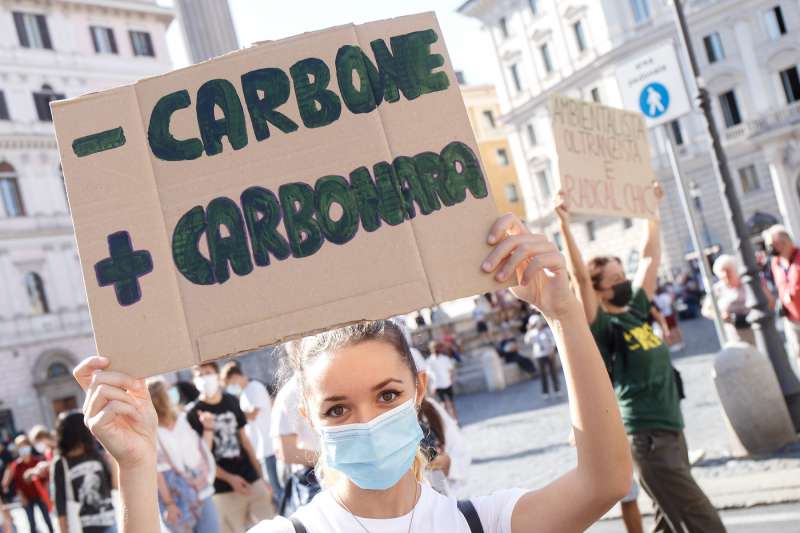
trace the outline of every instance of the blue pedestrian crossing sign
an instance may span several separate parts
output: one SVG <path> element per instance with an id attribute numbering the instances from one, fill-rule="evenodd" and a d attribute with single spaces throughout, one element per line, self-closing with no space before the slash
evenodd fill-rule
<path id="1" fill-rule="evenodd" d="M 648 127 L 655 127 L 677 119 L 691 111 L 691 104 L 684 80 L 683 73 L 673 43 L 665 40 L 654 48 L 643 52 L 619 64 L 617 68 L 617 77 L 623 108 L 642 113 Z"/>
<path id="2" fill-rule="evenodd" d="M 662 83 L 654 82 L 647 85 L 642 89 L 639 100 L 640 109 L 645 116 L 655 119 L 665 114 L 669 108 L 670 102 L 670 96 L 668 90 Z"/>

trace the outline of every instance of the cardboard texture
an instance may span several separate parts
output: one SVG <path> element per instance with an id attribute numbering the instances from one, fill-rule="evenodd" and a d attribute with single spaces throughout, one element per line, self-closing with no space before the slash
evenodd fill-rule
<path id="1" fill-rule="evenodd" d="M 357 320 L 383 318 L 501 287 L 478 268 L 489 250 L 484 238 L 496 214 L 455 77 L 435 16 L 427 13 L 361 25 L 348 25 L 254 46 L 195 66 L 108 91 L 52 104 L 53 113 L 98 350 L 111 359 L 113 368 L 141 377 L 166 372 Z"/>
<path id="2" fill-rule="evenodd" d="M 557 153 L 561 189 L 566 193 L 572 212 L 579 214 L 625 217 L 652 218 L 657 214 L 658 205 L 651 184 L 657 178 L 651 163 L 650 149 L 644 120 L 641 114 L 552 94 L 548 103 L 552 128 Z"/>

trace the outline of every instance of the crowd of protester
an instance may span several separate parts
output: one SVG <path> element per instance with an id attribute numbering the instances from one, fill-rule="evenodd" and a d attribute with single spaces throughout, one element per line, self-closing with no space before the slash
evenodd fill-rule
<path id="1" fill-rule="evenodd" d="M 275 515 L 290 516 L 321 490 L 316 471 L 322 443 L 303 415 L 298 376 L 289 376 L 272 396 L 265 383 L 249 378 L 235 361 L 221 367 L 210 361 L 194 368 L 192 381 L 148 380 L 148 389 L 157 418 L 158 504 L 164 533 L 234 533 Z M 701 315 L 711 318 L 714 312 L 710 295 L 704 292 L 695 269 L 662 284 L 656 281 L 657 268 L 647 268 L 638 280 L 628 281 L 619 259 L 603 256 L 584 263 L 569 233 L 569 207 L 562 203 L 557 209 L 566 239 L 568 264 L 588 320 L 614 382 L 642 484 L 656 502 L 657 521 L 673 529 L 677 523 L 702 525 L 704 531 L 722 530 L 718 516 L 692 478 L 686 458 L 682 416 L 677 402 L 682 396 L 679 374 L 671 367 L 669 353 L 685 347 L 679 321 Z M 16 504 L 23 509 L 31 532 L 59 530 L 64 533 L 116 533 L 115 490 L 118 484 L 114 460 L 101 448 L 85 425 L 83 413 L 62 412 L 53 431 L 39 425 L 0 445 L 0 477 L 2 481 L 1 533 L 14 531 L 9 509 Z M 454 397 L 458 366 L 464 359 L 463 335 L 457 335 L 452 324 L 442 324 L 423 351 L 414 347 L 408 329 L 404 329 L 416 367 L 427 375 L 427 393 L 418 411 L 426 460 L 424 476 L 436 491 L 451 495 L 466 479 L 471 457 L 459 427 Z M 546 319 L 527 304 L 510 299 L 508 290 L 478 296 L 473 316 L 477 345 L 492 346 L 503 361 L 517 365 L 523 373 L 540 379 L 543 398 L 562 395 L 558 348 Z M 759 254 L 760 282 L 770 308 L 782 318 L 791 356 L 800 357 L 800 252 L 785 229 L 777 225 L 763 233 L 767 251 Z M 728 339 L 755 344 L 748 313 L 753 309 L 734 256 L 717 255 L 712 268 L 716 280 L 712 288 Z M 664 360 L 664 383 L 675 384 L 677 393 L 656 390 L 626 398 L 627 377 L 642 359 L 628 357 L 639 349 Z M 620 503 L 628 531 L 640 531 L 641 519 L 636 503 L 637 483 Z M 676 457 L 654 457 L 644 447 L 675 439 Z M 658 259 L 657 226 L 652 224 L 643 257 Z M 650 413 L 661 413 L 655 424 L 638 416 L 639 402 Z M 655 373 L 653 365 L 635 372 Z M 416 325 L 427 326 L 420 313 Z M 694 514 L 687 514 L 685 505 L 693 506 Z"/>

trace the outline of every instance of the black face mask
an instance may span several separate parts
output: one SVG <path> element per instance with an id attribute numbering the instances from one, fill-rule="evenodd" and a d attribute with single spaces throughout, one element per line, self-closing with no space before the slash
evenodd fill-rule
<path id="1" fill-rule="evenodd" d="M 613 296 L 609 301 L 609 303 L 617 307 L 624 307 L 629 304 L 633 294 L 632 282 L 629 279 L 612 286 Z"/>

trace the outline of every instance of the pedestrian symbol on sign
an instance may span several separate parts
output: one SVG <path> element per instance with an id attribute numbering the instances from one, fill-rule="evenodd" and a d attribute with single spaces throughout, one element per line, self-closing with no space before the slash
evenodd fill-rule
<path id="1" fill-rule="evenodd" d="M 649 118 L 656 118 L 664 114 L 669 107 L 670 101 L 669 93 L 666 87 L 660 83 L 654 82 L 644 87 L 640 95 L 639 103 L 641 111 Z"/>

